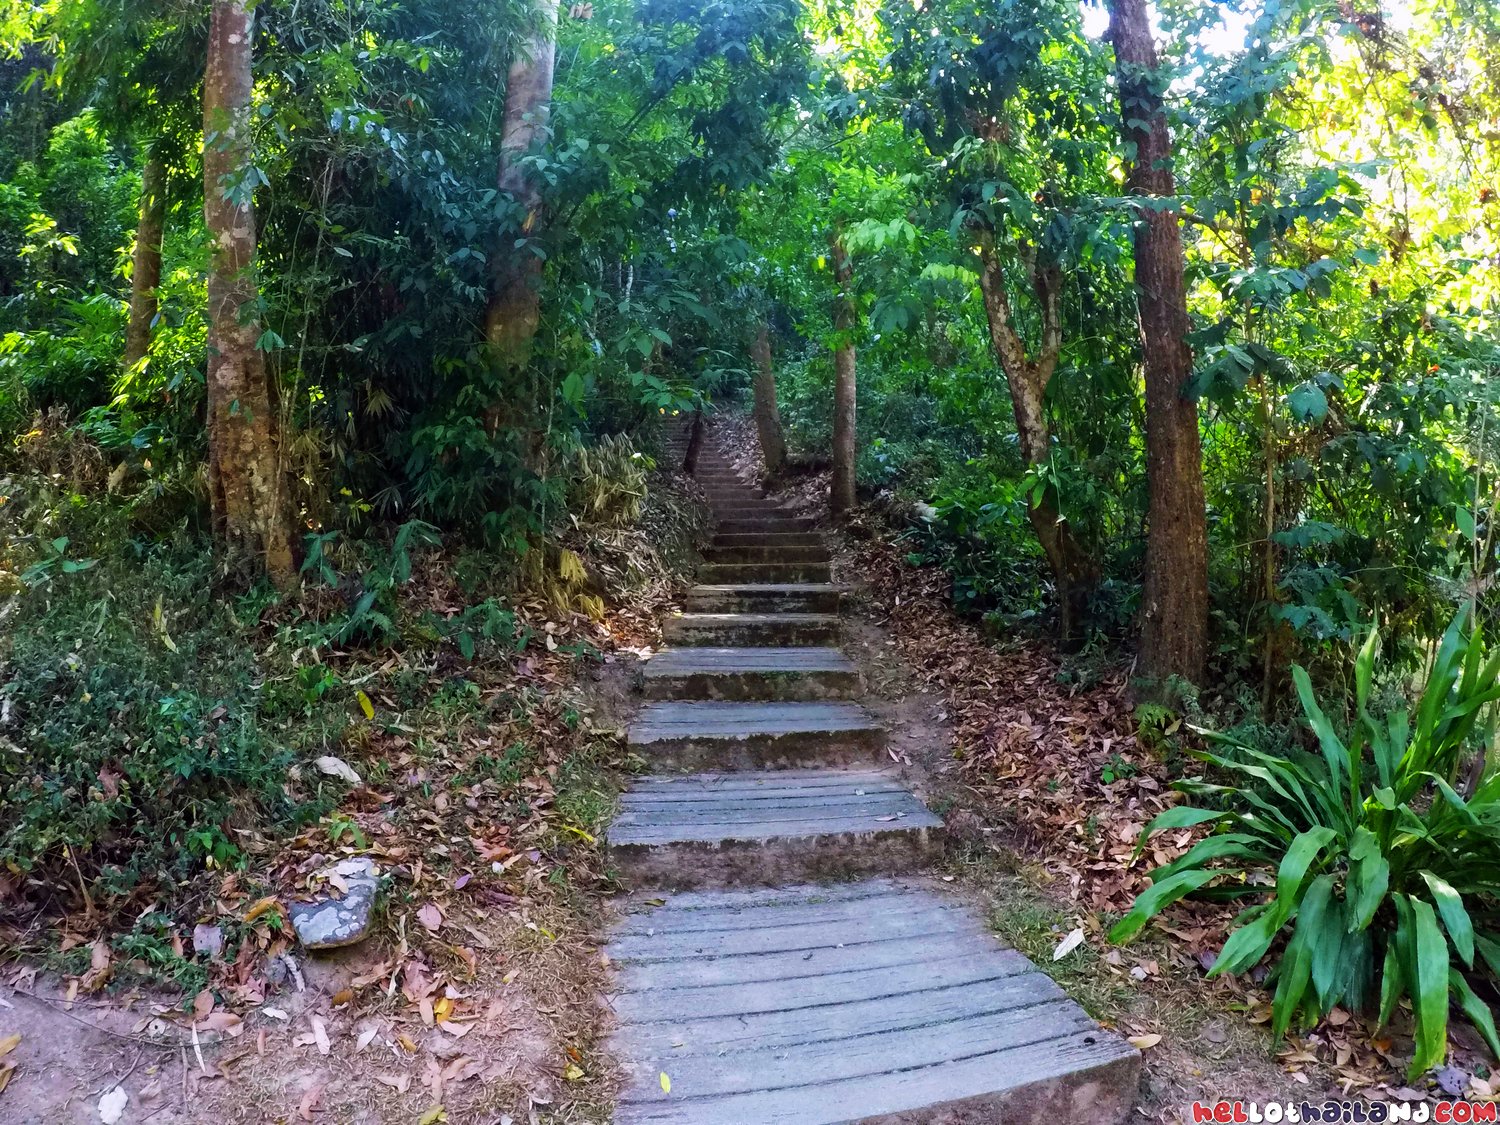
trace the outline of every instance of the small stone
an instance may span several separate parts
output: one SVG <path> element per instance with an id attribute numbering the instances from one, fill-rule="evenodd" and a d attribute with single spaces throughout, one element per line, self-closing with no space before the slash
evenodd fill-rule
<path id="1" fill-rule="evenodd" d="M 1452 1065 L 1448 1065 L 1439 1070 L 1436 1075 L 1437 1083 L 1441 1090 L 1450 1097 L 1460 1097 L 1467 1091 L 1469 1083 L 1469 1075 L 1463 1070 Z"/>
<path id="2" fill-rule="evenodd" d="M 338 948 L 356 943 L 366 935 L 380 887 L 380 870 L 374 862 L 365 856 L 344 860 L 318 874 L 335 874 L 350 888 L 344 897 L 321 896 L 310 902 L 290 904 L 289 912 L 293 926 L 303 946 L 311 950 Z"/>
<path id="3" fill-rule="evenodd" d="M 219 926 L 211 924 L 199 924 L 194 927 L 192 938 L 192 946 L 195 954 L 204 955 L 211 959 L 217 958 L 223 947 L 223 932 Z"/>

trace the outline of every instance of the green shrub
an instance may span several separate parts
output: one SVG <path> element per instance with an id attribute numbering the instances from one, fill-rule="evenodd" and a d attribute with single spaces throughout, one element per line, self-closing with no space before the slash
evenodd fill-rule
<path id="1" fill-rule="evenodd" d="M 225 603 L 213 598 L 214 571 L 206 549 L 119 546 L 119 520 L 101 519 L 93 530 L 78 519 L 72 544 L 43 541 L 45 572 L 33 567 L 9 606 L 0 641 L 0 879 L 17 879 L 30 897 L 82 891 L 93 898 L 128 895 L 137 886 L 173 886 L 209 868 L 234 868 L 243 861 L 244 831 L 296 823 L 302 810 L 283 786 L 294 755 L 267 731 L 256 653 Z M 66 565 L 109 542 L 116 546 L 89 569 Z"/>
<path id="2" fill-rule="evenodd" d="M 1413 1076 L 1441 1063 L 1446 1053 L 1448 1009 L 1454 1000 L 1500 1058 L 1500 1040 L 1492 1014 L 1465 975 L 1481 965 L 1500 975 L 1500 771 L 1475 742 L 1480 711 L 1499 698 L 1500 652 L 1486 657 L 1478 628 L 1465 639 L 1459 615 L 1441 639 L 1427 683 L 1413 713 L 1401 706 L 1377 718 L 1369 712 L 1378 638 L 1372 631 L 1355 664 L 1355 716 L 1343 738 L 1319 706 L 1305 670 L 1293 668 L 1301 703 L 1322 755 L 1275 755 L 1206 731 L 1201 733 L 1220 749 L 1195 754 L 1234 780 L 1226 785 L 1193 778 L 1173 786 L 1211 807 L 1176 806 L 1156 818 L 1143 832 L 1141 847 L 1158 830 L 1208 824 L 1214 830 L 1179 859 L 1153 872 L 1153 885 L 1109 934 L 1112 941 L 1127 941 L 1168 904 L 1196 891 L 1237 897 L 1256 894 L 1265 873 L 1275 870 L 1275 893 L 1241 913 L 1210 974 L 1246 971 L 1262 960 L 1284 930 L 1291 930 L 1274 970 L 1273 1032 L 1279 1039 L 1293 1024 L 1310 1024 L 1338 1005 L 1375 1013 L 1382 1026 L 1409 997 L 1415 1025 Z"/>

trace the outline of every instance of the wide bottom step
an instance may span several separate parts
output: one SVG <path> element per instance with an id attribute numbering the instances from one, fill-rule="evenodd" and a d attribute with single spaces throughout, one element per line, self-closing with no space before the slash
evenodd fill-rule
<path id="1" fill-rule="evenodd" d="M 1135 1049 L 1098 1026 L 1024 957 L 999 945 L 964 903 L 921 880 L 882 879 L 841 886 L 676 894 L 667 899 L 635 900 L 606 947 L 617 977 L 612 1006 L 620 1021 L 610 1043 L 626 1074 L 616 1125 L 916 1125 L 1051 1125 L 1063 1121 L 1123 1122 L 1133 1100 L 1141 1060 Z"/>

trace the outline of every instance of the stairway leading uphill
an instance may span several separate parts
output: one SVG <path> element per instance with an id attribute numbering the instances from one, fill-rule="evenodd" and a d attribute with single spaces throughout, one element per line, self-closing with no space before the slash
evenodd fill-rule
<path id="1" fill-rule="evenodd" d="M 943 824 L 888 767 L 884 729 L 861 703 L 862 676 L 839 646 L 842 589 L 832 582 L 829 552 L 813 521 L 794 514 L 744 480 L 721 452 L 705 449 L 696 474 L 717 516 L 716 533 L 684 610 L 663 629 L 669 647 L 646 663 L 642 690 L 647 700 L 627 738 L 654 770 L 629 787 L 607 835 L 611 860 L 634 892 L 607 948 L 616 977 L 614 1051 L 626 1074 L 617 1125 L 832 1125 L 852 1122 L 960 1124 L 1123 1120 L 1133 1102 L 1139 1058 L 1133 1048 L 1101 1029 L 1023 956 L 998 944 L 968 905 L 918 874 L 943 852 Z"/>

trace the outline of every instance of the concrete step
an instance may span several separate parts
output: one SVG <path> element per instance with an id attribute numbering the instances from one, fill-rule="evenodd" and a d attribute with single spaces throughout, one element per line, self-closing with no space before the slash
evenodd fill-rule
<path id="1" fill-rule="evenodd" d="M 702 565 L 698 571 L 699 580 L 705 584 L 729 584 L 734 585 L 760 583 L 784 584 L 789 583 L 831 583 L 831 569 L 828 563 L 762 563 L 711 563 Z"/>
<path id="2" fill-rule="evenodd" d="M 822 533 L 814 531 L 794 531 L 764 531 L 749 533 L 731 533 L 719 531 L 714 534 L 712 541 L 713 547 L 736 548 L 761 546 L 770 547 L 808 547 L 825 545 L 826 541 Z"/>
<path id="3" fill-rule="evenodd" d="M 629 885 L 687 887 L 707 885 L 760 884 L 909 871 L 936 859 L 943 846 L 943 823 L 892 775 L 880 771 L 808 769 L 647 776 L 636 780 L 621 797 L 620 808 L 606 835 L 611 861 Z"/>
<path id="4" fill-rule="evenodd" d="M 712 506 L 715 517 L 719 520 L 798 518 L 796 513 L 775 500 L 763 499 Z"/>
<path id="5" fill-rule="evenodd" d="M 840 619 L 836 615 L 801 613 L 685 613 L 668 618 L 663 624 L 663 639 L 671 645 L 723 647 L 744 646 L 797 646 L 838 644 Z"/>
<path id="6" fill-rule="evenodd" d="M 627 730 L 627 745 L 648 758 L 653 768 L 664 770 L 757 770 L 814 766 L 846 766 L 885 761 L 885 732 L 868 710 L 859 704 L 838 702 L 676 702 L 648 704 Z"/>
<path id="7" fill-rule="evenodd" d="M 757 562 L 780 563 L 817 563 L 829 561 L 830 553 L 826 546 L 820 544 L 811 546 L 772 546 L 764 545 L 737 547 L 707 547 L 700 554 L 709 563 L 753 563 Z"/>
<path id="8" fill-rule="evenodd" d="M 743 612 L 838 613 L 844 587 L 828 584 L 804 583 L 762 583 L 741 585 L 699 585 L 690 588 L 685 597 L 685 608 L 690 612 L 718 613 Z"/>
<path id="9" fill-rule="evenodd" d="M 646 662 L 643 671 L 643 691 L 648 699 L 771 701 L 790 701 L 846 698 L 860 691 L 861 681 L 857 669 L 839 649 L 816 647 L 757 647 L 723 648 L 698 647 L 665 650 Z"/>
<path id="10" fill-rule="evenodd" d="M 720 534 L 745 534 L 799 532 L 811 531 L 817 528 L 817 521 L 812 518 L 789 515 L 757 518 L 739 519 L 719 519 L 716 524 L 716 531 Z"/>
<path id="11" fill-rule="evenodd" d="M 968 908 L 920 879 L 872 879 L 848 885 L 682 893 L 662 901 L 634 895 L 606 945 L 613 972 L 611 1008 L 619 1020 L 608 1045 L 625 1072 L 616 1125 L 832 1125 L 849 1122 L 1044 1125 L 1073 1120 L 1123 1122 L 1131 1110 L 1140 1068 L 1140 1055 L 1119 1037 L 1101 1030 L 1054 983 L 1017 953 L 1000 945 Z"/>

